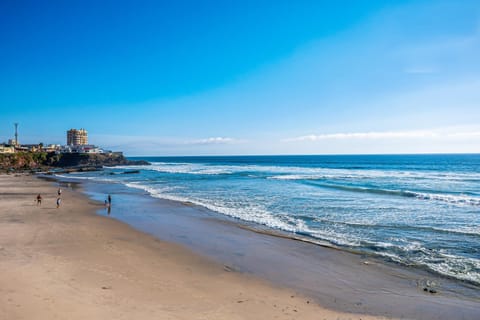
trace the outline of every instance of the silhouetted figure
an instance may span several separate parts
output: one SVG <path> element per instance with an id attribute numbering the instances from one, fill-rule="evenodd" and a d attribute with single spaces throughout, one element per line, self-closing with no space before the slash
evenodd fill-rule
<path id="1" fill-rule="evenodd" d="M 107 201 L 109 200 L 105 200 L 105 207 L 107 210 L 108 215 L 110 215 L 111 207 L 109 202 Z"/>
<path id="2" fill-rule="evenodd" d="M 111 195 L 108 195 L 108 199 L 107 197 L 109 206 L 111 206 L 111 202 L 112 198 L 111 200 Z"/>
<path id="3" fill-rule="evenodd" d="M 37 205 L 41 205 L 42 198 L 40 194 L 38 194 L 36 198 L 37 201 Z"/>

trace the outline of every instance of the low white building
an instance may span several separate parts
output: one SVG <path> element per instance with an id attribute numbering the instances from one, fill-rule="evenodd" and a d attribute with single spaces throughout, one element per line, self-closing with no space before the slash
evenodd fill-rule
<path id="1" fill-rule="evenodd" d="M 0 145 L 0 153 L 15 153 L 15 147 L 13 146 Z"/>
<path id="2" fill-rule="evenodd" d="M 83 154 L 87 153 L 90 154 L 105 153 L 105 151 L 101 148 L 97 146 L 93 145 L 65 145 L 60 148 L 60 153 L 78 153 Z"/>

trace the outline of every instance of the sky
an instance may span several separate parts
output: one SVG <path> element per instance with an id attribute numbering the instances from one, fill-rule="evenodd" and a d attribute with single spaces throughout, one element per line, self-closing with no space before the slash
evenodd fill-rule
<path id="1" fill-rule="evenodd" d="M 14 123 L 19 123 L 19 142 L 23 143 L 66 144 L 66 130 L 73 128 L 86 128 L 90 143 L 132 155 L 362 154 L 421 153 L 480 153 L 480 2 L 476 0 L 394 1 L 361 0 L 317 1 L 312 0 L 174 1 L 41 1 L 1 0 L 0 5 L 0 143 L 14 137 Z"/>

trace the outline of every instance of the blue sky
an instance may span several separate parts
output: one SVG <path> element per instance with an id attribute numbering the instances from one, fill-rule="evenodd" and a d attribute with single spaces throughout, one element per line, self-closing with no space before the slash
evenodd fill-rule
<path id="1" fill-rule="evenodd" d="M 480 152 L 480 2 L 475 1 L 96 1 L 32 1 L 8 0 L 0 2 L 0 142 L 13 136 L 13 122 L 19 122 L 20 143 L 65 143 L 65 132 L 70 128 L 87 128 L 91 143 L 136 155 L 284 154 Z"/>

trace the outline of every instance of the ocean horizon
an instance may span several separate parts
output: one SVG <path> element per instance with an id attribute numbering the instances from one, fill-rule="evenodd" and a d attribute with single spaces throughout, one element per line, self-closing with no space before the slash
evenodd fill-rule
<path id="1" fill-rule="evenodd" d="M 130 157 L 149 161 L 151 166 L 133 166 L 111 167 L 99 172 L 83 172 L 68 174 L 69 178 L 118 183 L 130 188 L 144 191 L 152 197 L 193 204 L 204 207 L 214 212 L 255 226 L 289 233 L 312 242 L 379 257 L 399 264 L 421 268 L 437 274 L 480 286 L 480 154 L 392 154 L 386 155 L 326 155 L 198 156 Z"/>

